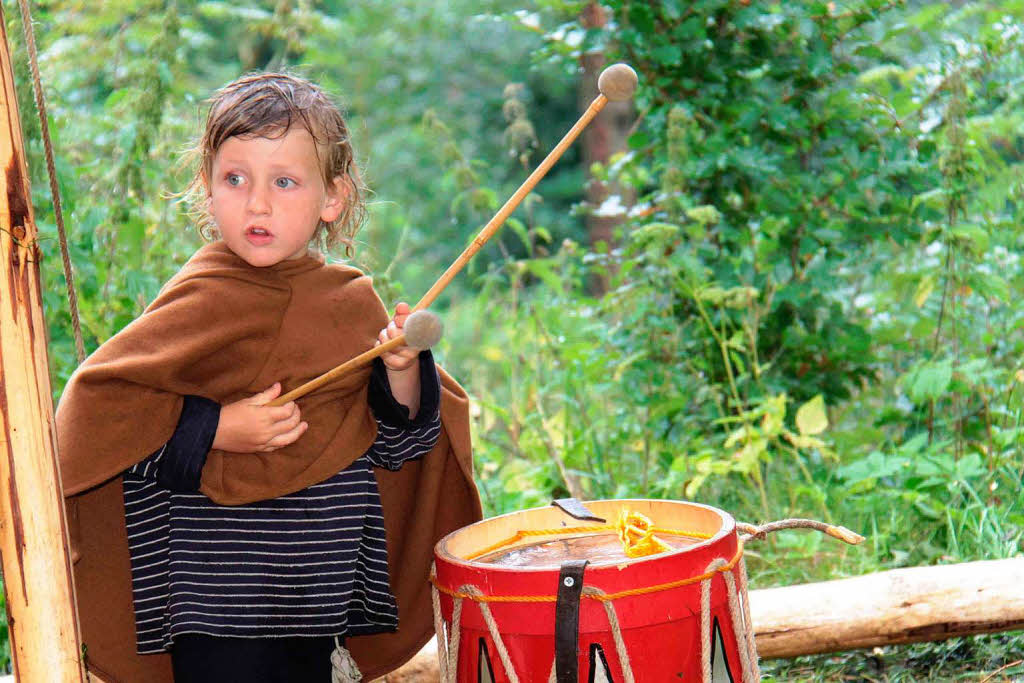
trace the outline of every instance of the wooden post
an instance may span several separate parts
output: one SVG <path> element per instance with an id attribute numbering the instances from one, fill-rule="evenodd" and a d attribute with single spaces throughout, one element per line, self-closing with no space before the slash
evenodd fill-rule
<path id="1" fill-rule="evenodd" d="M 0 31 L 4 31 L 0 54 L 3 114 L 0 118 L 0 154 L 4 167 L 0 201 L 0 253 L 3 271 L 0 277 L 0 489 L 0 541 L 11 650 L 15 676 L 20 683 L 84 681 L 62 491 L 56 458 L 54 421 L 39 273 L 39 252 L 5 22 L 0 7 Z"/>

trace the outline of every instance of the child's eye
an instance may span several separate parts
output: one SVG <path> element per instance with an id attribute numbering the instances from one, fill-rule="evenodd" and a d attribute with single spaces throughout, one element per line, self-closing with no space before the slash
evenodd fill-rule
<path id="1" fill-rule="evenodd" d="M 225 176 L 226 183 L 232 186 L 239 186 L 242 182 L 242 178 L 239 174 L 230 173 Z"/>
<path id="2" fill-rule="evenodd" d="M 295 181 L 289 178 L 285 177 L 280 177 L 275 180 L 275 184 L 281 188 L 288 188 L 295 185 Z"/>

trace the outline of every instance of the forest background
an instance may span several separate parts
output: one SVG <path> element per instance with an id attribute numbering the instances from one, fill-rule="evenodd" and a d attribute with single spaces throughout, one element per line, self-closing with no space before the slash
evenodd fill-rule
<path id="1" fill-rule="evenodd" d="M 694 499 L 752 522 L 798 516 L 844 524 L 868 537 L 853 549 L 812 533 L 783 533 L 747 550 L 753 588 L 806 582 L 901 567 L 1020 556 L 1024 542 L 1024 311 L 1017 305 L 1024 279 L 1021 221 L 1024 204 L 1024 2 L 690 0 L 581 2 L 564 0 L 255 0 L 245 3 L 185 0 L 53 1 L 35 2 L 35 25 L 87 351 L 136 317 L 201 241 L 174 195 L 187 184 L 181 155 L 199 131 L 201 103 L 216 87 L 248 70 L 289 67 L 322 83 L 345 104 L 364 173 L 375 194 L 354 262 L 371 272 L 386 304 L 418 299 L 575 120 L 601 62 L 626 61 L 641 75 L 635 103 L 607 124 L 621 136 L 621 152 L 605 159 L 594 139 L 575 145 L 435 306 L 448 327 L 438 355 L 473 395 L 476 468 L 487 515 L 546 504 L 554 497 Z M 1001 635 L 764 664 L 768 680 L 971 680 L 1021 658 L 1024 637 Z M 77 363 L 17 3 L 2 3 L 15 62 L 36 210 L 46 258 L 42 267 L 55 398 Z M 1020 663 L 1001 674 L 1024 676 Z"/>

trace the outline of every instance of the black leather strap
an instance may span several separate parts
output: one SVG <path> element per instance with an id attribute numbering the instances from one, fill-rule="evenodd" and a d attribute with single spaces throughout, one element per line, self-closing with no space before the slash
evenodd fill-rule
<path id="1" fill-rule="evenodd" d="M 583 585 L 584 571 L 588 561 L 584 559 L 566 561 L 561 567 L 556 603 L 555 634 L 555 666 L 557 683 L 578 683 L 578 654 L 580 598 Z"/>
<path id="2" fill-rule="evenodd" d="M 552 505 L 557 507 L 575 519 L 605 523 L 607 520 L 596 515 L 584 505 L 584 503 L 575 498 L 565 498 L 552 501 Z"/>

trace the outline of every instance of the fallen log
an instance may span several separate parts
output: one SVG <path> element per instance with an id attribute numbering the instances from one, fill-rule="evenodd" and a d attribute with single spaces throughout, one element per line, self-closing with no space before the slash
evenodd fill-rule
<path id="1" fill-rule="evenodd" d="M 1024 557 L 1011 559 L 893 570 L 840 580 L 750 591 L 749 596 L 758 654 L 762 659 L 781 658 L 915 642 L 941 640 L 961 636 L 1024 629 Z M 435 641 L 431 642 L 406 665 L 381 680 L 390 683 L 434 683 L 439 680 Z"/>
<path id="2" fill-rule="evenodd" d="M 960 636 L 1024 629 L 1024 557 L 1013 559 L 900 569 L 832 581 L 750 591 L 750 602 L 758 652 L 762 658 L 778 658 L 915 642 L 940 640 Z"/>

